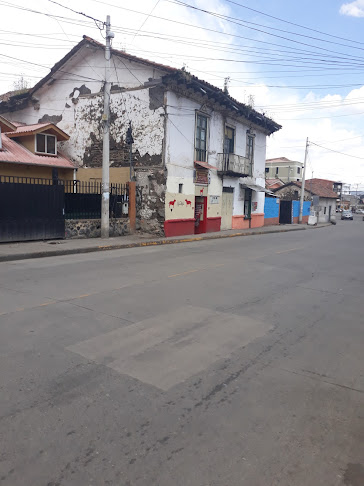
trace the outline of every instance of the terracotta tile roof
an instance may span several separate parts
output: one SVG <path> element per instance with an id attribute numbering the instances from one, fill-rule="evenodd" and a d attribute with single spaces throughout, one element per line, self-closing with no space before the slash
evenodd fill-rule
<path id="1" fill-rule="evenodd" d="M 163 70 L 171 72 L 176 72 L 179 70 L 173 67 L 152 61 L 136 56 L 132 55 L 120 50 L 112 49 L 112 53 L 119 56 L 129 60 L 154 66 Z M 84 35 L 83 38 L 86 41 L 104 50 L 105 46 L 99 42 L 88 36 Z"/>
<path id="2" fill-rule="evenodd" d="M 195 86 L 197 91 L 203 88 L 203 92 L 212 99 L 218 102 L 232 110 L 240 116 L 244 116 L 249 121 L 265 128 L 269 133 L 273 133 L 281 128 L 280 125 L 247 105 L 236 100 L 219 88 L 209 83 L 179 69 L 152 61 L 117 50 L 112 49 L 112 54 L 122 58 L 155 67 L 165 72 L 163 79 L 165 83 L 174 81 L 178 84 L 182 81 L 192 90 Z M 3 112 L 9 111 L 9 107 L 20 109 L 31 99 L 32 95 L 52 78 L 57 71 L 62 72 L 62 67 L 83 47 L 89 45 L 95 46 L 96 48 L 104 50 L 104 45 L 88 36 L 83 36 L 83 39 L 58 62 L 52 67 L 49 73 L 36 84 L 33 88 L 29 90 L 18 100 L 13 99 L 11 95 L 6 106 L 3 107 Z"/>
<path id="3" fill-rule="evenodd" d="M 5 134 L 1 134 L 2 145 L 2 149 L 0 149 L 0 162 L 3 162 L 19 164 L 27 164 L 41 166 L 46 166 L 64 168 L 75 168 L 74 164 L 62 154 L 58 152 L 57 156 L 37 155 L 31 152 L 23 146 L 11 139 Z"/>
<path id="4" fill-rule="evenodd" d="M 25 126 L 26 124 L 21 122 L 15 121 L 11 121 L 12 124 L 17 127 Z"/>
<path id="5" fill-rule="evenodd" d="M 294 161 L 289 159 L 285 157 L 280 157 L 276 158 L 266 159 L 266 164 L 276 163 L 278 162 L 282 162 L 287 163 L 285 162 L 296 163 L 302 163 L 298 161 Z"/>
<path id="6" fill-rule="evenodd" d="M 23 135 L 27 135 L 34 134 L 45 131 L 49 131 L 53 132 L 53 134 L 57 135 L 57 139 L 60 141 L 64 141 L 69 139 L 69 136 L 62 130 L 54 124 L 49 122 L 47 123 L 41 123 L 29 125 L 22 125 L 18 124 L 15 131 L 5 132 L 9 138 L 16 138 Z"/>
<path id="7" fill-rule="evenodd" d="M 23 88 L 25 89 L 21 89 L 9 91 L 0 95 L 0 102 L 4 101 L 4 102 L 9 100 L 10 98 L 15 96 L 18 95 L 22 95 L 28 93 L 30 90 L 30 88 Z"/>
<path id="8" fill-rule="evenodd" d="M 273 179 L 266 179 L 266 188 L 275 189 L 273 188 L 278 188 L 284 185 L 284 183 L 281 179 L 277 178 Z"/>
<path id="9" fill-rule="evenodd" d="M 31 133 L 32 133 L 37 130 L 45 127 L 49 125 L 49 123 L 33 124 L 34 125 L 17 124 L 12 122 L 17 128 L 15 132 L 11 132 L 15 135 L 13 136 L 17 136 L 14 134 Z"/>
<path id="10" fill-rule="evenodd" d="M 280 157 L 276 158 L 266 159 L 266 162 L 280 161 L 289 162 L 290 160 L 288 158 L 284 157 Z"/>
<path id="11" fill-rule="evenodd" d="M 314 179 L 310 180 L 305 180 L 305 191 L 309 192 L 314 195 L 324 198 L 328 198 L 337 199 L 339 195 L 333 191 L 331 187 L 329 187 L 325 184 L 322 184 L 318 179 Z M 297 181 L 298 182 L 292 182 L 285 185 L 274 190 L 274 193 L 282 189 L 291 185 L 294 185 L 301 188 L 301 182 Z"/>

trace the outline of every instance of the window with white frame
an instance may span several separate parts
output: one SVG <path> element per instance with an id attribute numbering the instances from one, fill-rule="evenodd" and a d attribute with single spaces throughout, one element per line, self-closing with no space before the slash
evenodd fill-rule
<path id="1" fill-rule="evenodd" d="M 195 161 L 207 162 L 207 145 L 208 123 L 208 117 L 198 113 L 196 115 L 195 144 Z"/>
<path id="2" fill-rule="evenodd" d="M 53 155 L 57 155 L 57 141 L 56 136 L 53 135 L 40 133 L 41 134 L 36 134 L 36 139 L 35 143 L 36 143 L 35 151 L 38 153 Z"/>

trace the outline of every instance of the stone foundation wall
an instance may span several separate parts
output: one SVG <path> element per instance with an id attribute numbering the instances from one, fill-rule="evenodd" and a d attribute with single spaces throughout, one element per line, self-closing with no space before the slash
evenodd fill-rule
<path id="1" fill-rule="evenodd" d="M 166 179 L 166 175 L 163 168 L 153 168 L 149 169 L 138 169 L 136 172 L 136 229 L 146 233 L 149 233 L 160 236 L 164 235 L 165 205 Z"/>
<path id="2" fill-rule="evenodd" d="M 65 220 L 65 238 L 96 238 L 101 236 L 101 219 L 86 219 L 84 220 Z M 121 236 L 125 235 L 130 234 L 130 226 L 128 218 L 120 218 L 116 219 L 110 219 L 110 237 Z"/>

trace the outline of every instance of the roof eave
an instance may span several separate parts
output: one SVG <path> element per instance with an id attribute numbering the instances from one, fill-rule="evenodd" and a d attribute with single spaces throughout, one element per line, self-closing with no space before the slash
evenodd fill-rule
<path id="1" fill-rule="evenodd" d="M 163 83 L 171 89 L 173 89 L 173 81 L 178 85 L 184 84 L 187 88 L 192 89 L 201 94 L 201 92 L 213 101 L 219 103 L 231 112 L 234 116 L 240 116 L 246 119 L 248 123 L 251 123 L 260 127 L 270 135 L 271 134 L 281 129 L 282 126 L 254 110 L 254 109 L 235 100 L 218 88 L 206 82 L 179 70 L 175 73 L 163 77 Z"/>

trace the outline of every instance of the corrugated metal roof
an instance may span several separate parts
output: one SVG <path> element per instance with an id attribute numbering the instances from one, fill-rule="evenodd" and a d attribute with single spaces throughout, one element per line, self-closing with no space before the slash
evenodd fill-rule
<path id="1" fill-rule="evenodd" d="M 38 155 L 34 154 L 23 146 L 11 139 L 5 134 L 1 134 L 2 145 L 2 149 L 0 149 L 0 162 L 27 164 L 41 166 L 46 166 L 64 168 L 72 168 L 76 167 L 73 163 L 59 152 L 56 156 Z"/>

